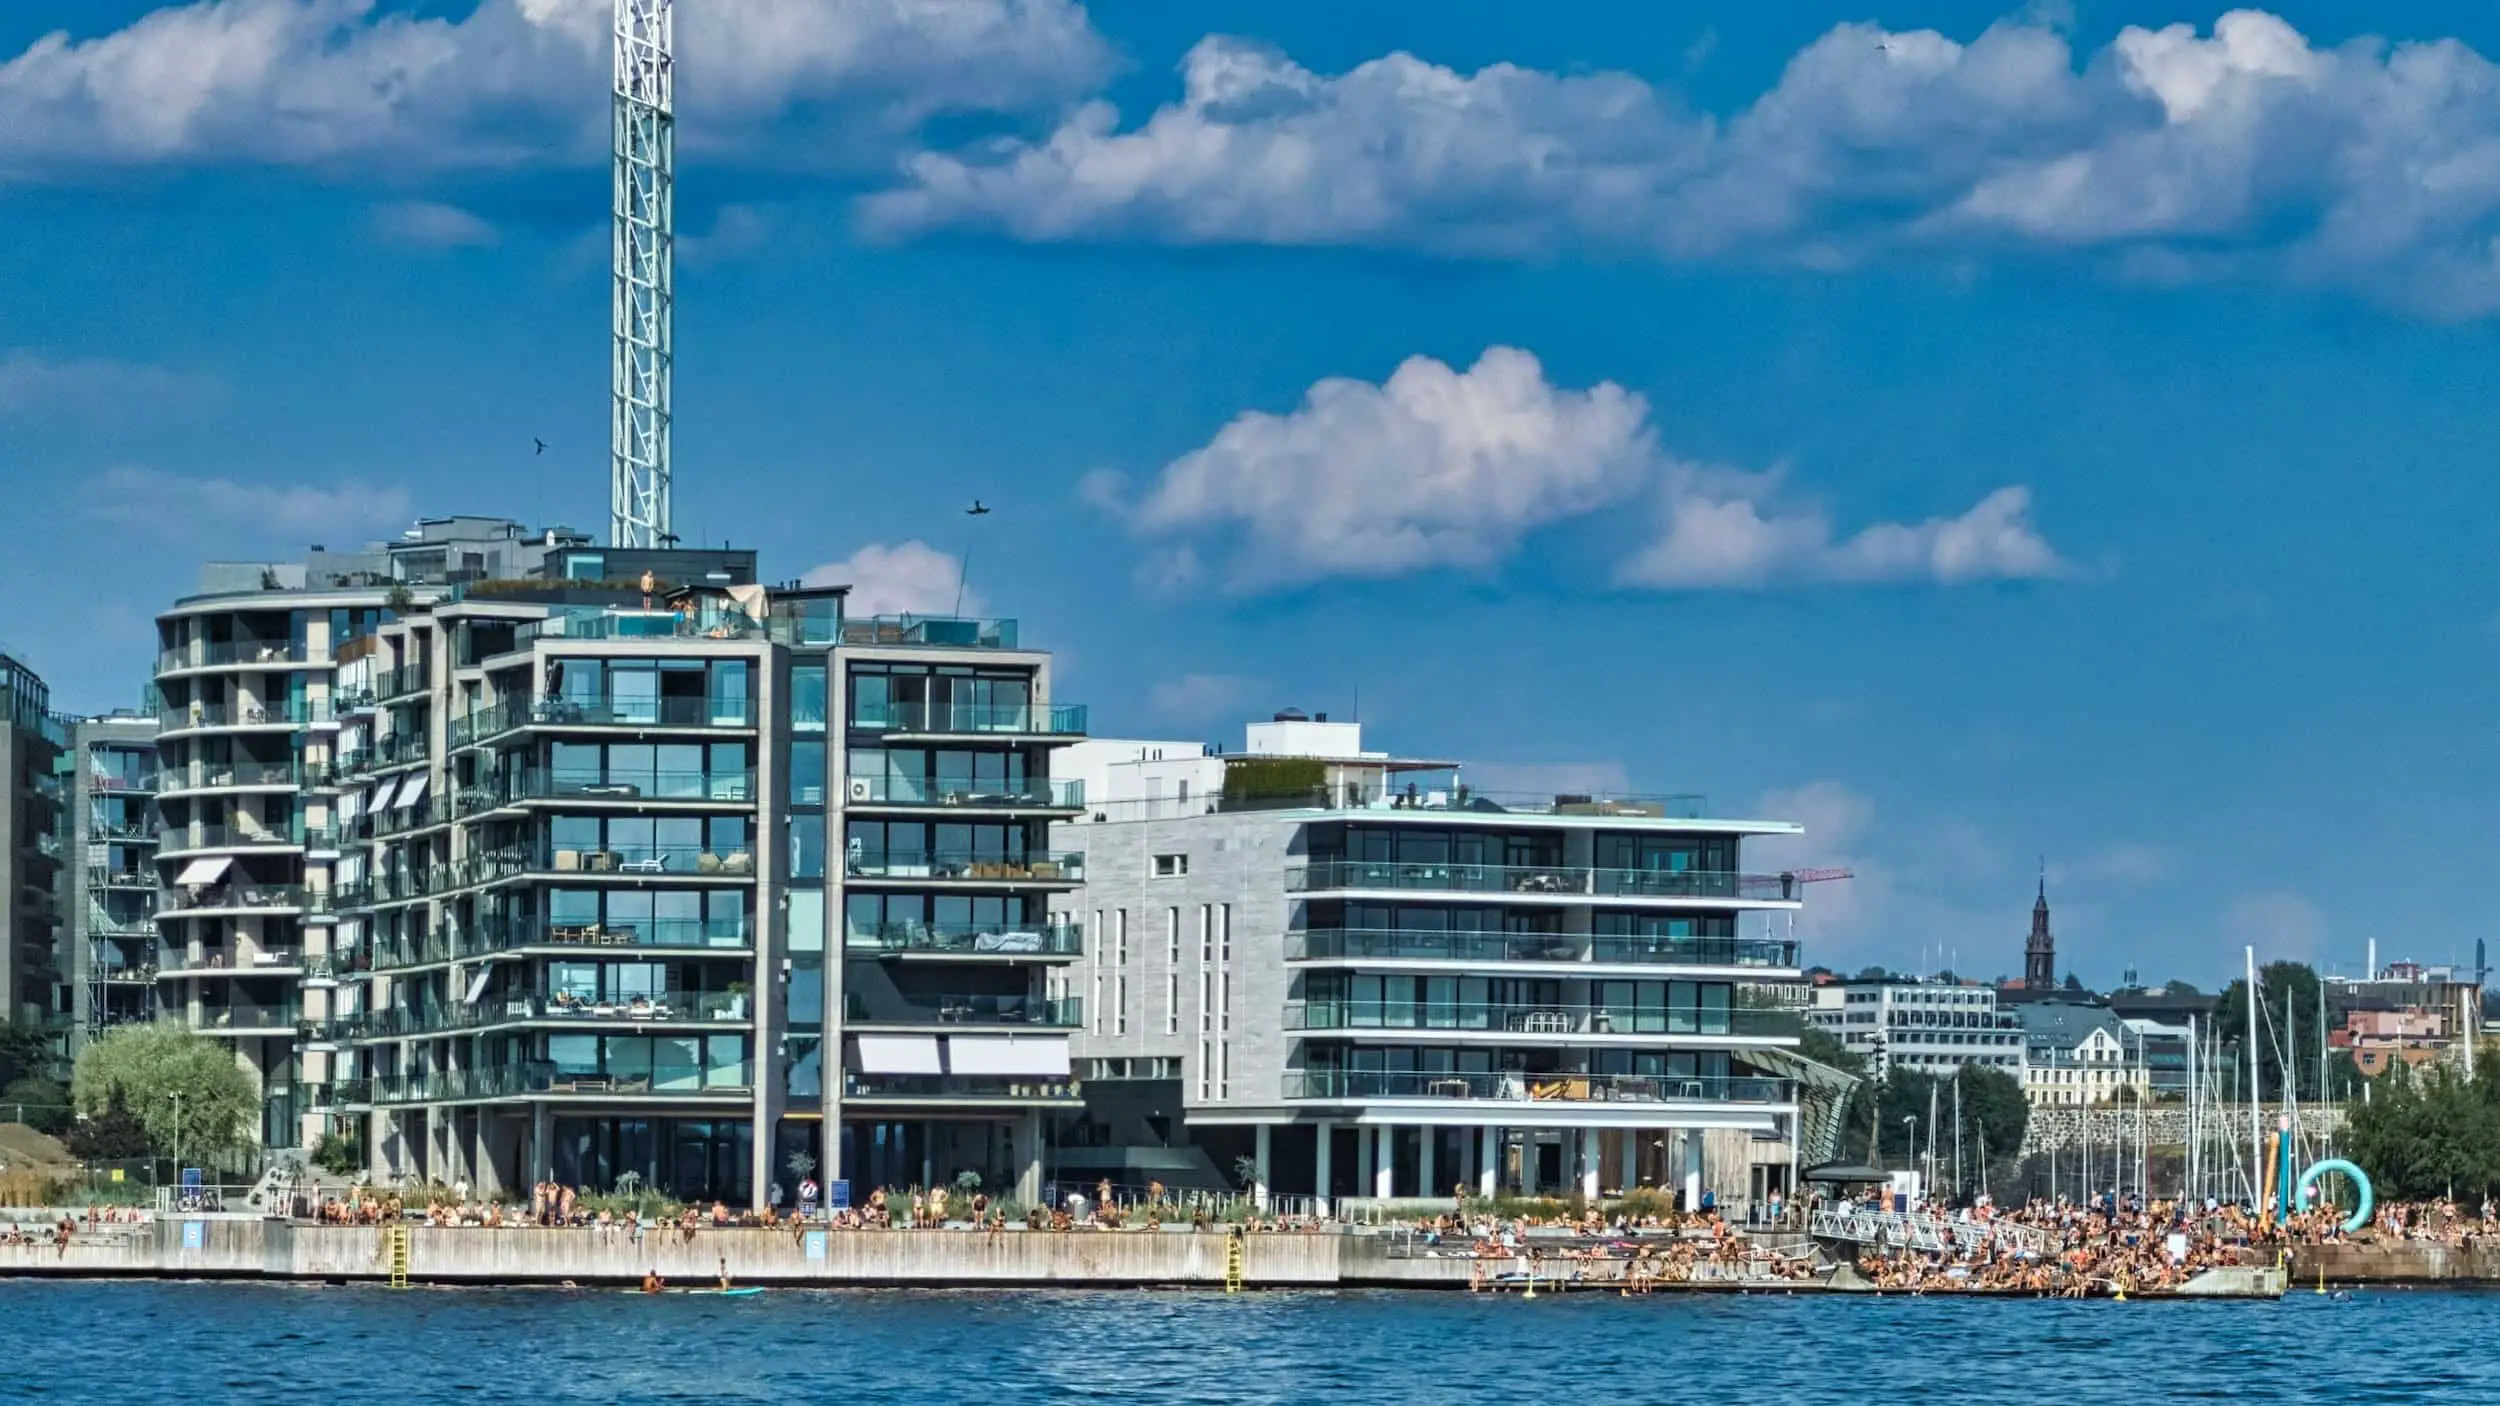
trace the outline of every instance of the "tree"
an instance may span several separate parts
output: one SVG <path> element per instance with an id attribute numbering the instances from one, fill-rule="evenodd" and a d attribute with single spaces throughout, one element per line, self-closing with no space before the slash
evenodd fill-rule
<path id="1" fill-rule="evenodd" d="M 130 1109 L 122 1091 L 116 1086 L 109 1091 L 103 1108 L 96 1114 L 86 1117 L 70 1130 L 64 1144 L 73 1155 L 87 1161 L 120 1161 L 154 1157 L 154 1148 L 145 1129 Z"/>
<path id="2" fill-rule="evenodd" d="M 247 1147 L 257 1130 L 259 1098 L 253 1082 L 226 1047 L 169 1022 L 120 1027 L 83 1050 L 73 1072 L 72 1101 L 81 1115 L 94 1118 L 104 1112 L 118 1092 L 155 1147 L 185 1159 L 203 1159 Z"/>
<path id="3" fill-rule="evenodd" d="M 0 1119 L 22 1122 L 40 1132 L 57 1135 L 70 1124 L 69 1090 L 56 1080 L 37 1074 L 28 1074 L 8 1082 L 0 1091 Z"/>
<path id="4" fill-rule="evenodd" d="M 2289 1047 L 2296 1098 L 2310 1101 L 2350 1095 L 2359 1076 L 2348 1056 L 2332 1055 L 2327 1063 L 2328 1088 L 2320 1089 L 2319 1043 L 2323 1033 L 2318 1027 L 2322 984 L 2313 968 L 2298 961 L 2275 961 L 2260 968 L 2258 975 L 2260 997 L 2258 1051 L 2260 1101 L 2279 1100 L 2285 1087 L 2285 1053 Z M 2236 1064 L 2244 1081 L 2247 1061 L 2248 999 L 2245 979 L 2232 982 L 2216 1000 L 2212 1018 L 2214 1036 L 2237 1053 Z M 2325 1007 L 2327 1028 L 2342 1024 L 2345 1012 L 2331 999 Z M 2287 1031 L 2297 1040 L 2286 1042 Z"/>
<path id="5" fill-rule="evenodd" d="M 2375 1192 L 2383 1199 L 2480 1198 L 2500 1189 L 2500 1080 L 2485 1078 L 2470 1083 L 2445 1066 L 2418 1072 L 2399 1061 L 2375 1082 L 2370 1101 L 2350 1109 L 2341 1142 L 2345 1154 L 2371 1176 Z M 2500 1046 L 2485 1044 L 2484 1058 L 2500 1055 Z"/>
<path id="6" fill-rule="evenodd" d="M 0 1086 L 10 1085 L 22 1078 L 49 1073 L 53 1065 L 50 1038 L 39 1028 L 15 1024 L 0 1017 Z"/>

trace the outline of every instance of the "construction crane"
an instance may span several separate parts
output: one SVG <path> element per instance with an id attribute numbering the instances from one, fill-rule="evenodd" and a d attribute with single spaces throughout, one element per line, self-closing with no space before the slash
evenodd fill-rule
<path id="1" fill-rule="evenodd" d="M 649 549 L 672 545 L 670 436 L 673 341 L 673 0 L 614 0 L 611 546 Z"/>

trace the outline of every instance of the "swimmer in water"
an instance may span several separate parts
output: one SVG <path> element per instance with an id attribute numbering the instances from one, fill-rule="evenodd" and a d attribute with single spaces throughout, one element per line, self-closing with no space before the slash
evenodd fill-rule
<path id="1" fill-rule="evenodd" d="M 663 1291 L 664 1283 L 661 1277 L 656 1274 L 656 1270 L 646 1272 L 642 1285 L 642 1292 L 649 1294 L 657 1294 Z"/>

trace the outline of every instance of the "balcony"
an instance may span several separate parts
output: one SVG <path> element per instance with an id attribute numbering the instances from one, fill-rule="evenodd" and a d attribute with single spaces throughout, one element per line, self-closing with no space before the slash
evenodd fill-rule
<path id="1" fill-rule="evenodd" d="M 753 854 L 745 849 L 723 851 L 700 845 L 652 845 L 593 850 L 539 849 L 534 864 L 539 872 L 612 878 L 753 878 L 755 870 Z"/>
<path id="2" fill-rule="evenodd" d="M 1423 931 L 1338 928 L 1288 932 L 1285 936 L 1285 960 L 1318 964 L 1378 962 L 1440 962 L 1470 964 L 1544 964 L 1737 967 L 1793 971 L 1797 962 L 1797 944 L 1792 940 L 1722 936 L 1651 936 L 1548 934 L 1462 931 Z"/>
<path id="3" fill-rule="evenodd" d="M 278 850 L 303 848 L 303 839 L 282 829 L 204 824 L 166 828 L 158 832 L 158 858 L 171 859 L 188 852 L 224 849 Z"/>
<path id="4" fill-rule="evenodd" d="M 529 1024 L 647 1024 L 742 1025 L 752 1018 L 750 1000 L 745 994 L 699 993 L 671 990 L 624 999 L 605 1000 L 564 992 L 490 993 L 474 1005 L 447 1005 L 424 1009 L 393 1009 L 375 1012 L 357 1018 L 349 1038 L 384 1039 L 418 1037 L 498 1026 Z"/>
<path id="5" fill-rule="evenodd" d="M 374 1102 L 390 1104 L 467 1101 L 543 1097 L 687 1099 L 748 1098 L 752 1093 L 752 1065 L 746 1061 L 701 1068 L 682 1068 L 635 1074 L 562 1072 L 553 1063 L 535 1062 L 426 1073 L 375 1076 L 371 1081 Z"/>
<path id="6" fill-rule="evenodd" d="M 757 793 L 754 773 L 613 769 L 604 774 L 561 771 L 523 773 L 505 780 L 501 785 L 469 788 L 455 797 L 463 815 L 527 801 L 558 801 L 612 804 L 666 802 L 709 807 L 753 807 Z"/>
<path id="7" fill-rule="evenodd" d="M 1564 900 L 1581 903 L 1658 899 L 1715 903 L 1795 903 L 1802 899 L 1795 874 L 1746 874 L 1716 871 L 1663 871 L 1562 866 L 1511 866 L 1335 860 L 1316 860 L 1286 869 L 1286 888 L 1296 892 L 1363 890 L 1504 895 L 1508 900 Z"/>
<path id="8" fill-rule="evenodd" d="M 870 882 L 1043 884 L 1073 886 L 1083 881 L 1083 851 L 1042 853 L 1013 859 L 984 855 L 929 853 L 914 854 L 866 853 L 846 860 L 847 877 Z"/>
<path id="9" fill-rule="evenodd" d="M 1019 782 L 944 779 L 934 782 L 901 780 L 885 777 L 852 777 L 845 785 L 849 805 L 864 808 L 932 808 L 974 810 L 1048 810 L 1078 812 L 1085 807 L 1083 780 L 1036 779 Z"/>
<path id="10" fill-rule="evenodd" d="M 158 884 L 153 870 L 123 870 L 119 869 L 101 870 L 91 868 L 87 872 L 87 883 L 90 889 L 153 892 Z"/>
<path id="11" fill-rule="evenodd" d="M 364 969 L 382 971 L 439 964 L 496 953 L 543 947 L 569 954 L 580 948 L 622 948 L 715 953 L 739 953 L 752 949 L 753 937 L 742 923 L 687 919 L 628 924 L 488 922 L 460 934 L 441 928 L 415 937 L 374 939 L 362 960 Z M 583 952 L 582 957 L 630 954 Z"/>
<path id="12" fill-rule="evenodd" d="M 1411 1033 L 1479 1033 L 1512 1037 L 1618 1039 L 1628 1037 L 1793 1040 L 1802 1034 L 1802 1020 L 1796 1012 L 1750 1008 L 1672 1007 L 1560 1003 L 1517 1005 L 1454 1001 L 1389 1002 L 1347 999 L 1286 1002 L 1284 1028 L 1290 1031 L 1336 1031 L 1402 1037 Z"/>
<path id="13" fill-rule="evenodd" d="M 260 885 L 199 892 L 176 888 L 161 889 L 157 894 L 158 917 L 183 917 L 210 914 L 230 914 L 328 912 L 328 895 L 297 885 Z"/>
<path id="14" fill-rule="evenodd" d="M 1082 1099 L 1078 1081 L 1058 1076 L 887 1074 L 868 1074 L 843 1071 L 843 1096 L 844 1102 L 916 1104 L 1035 1104 L 1076 1106 Z"/>
<path id="15" fill-rule="evenodd" d="M 840 643 L 848 646 L 1006 650 L 1017 649 L 1018 623 L 1012 619 L 897 614 L 881 616 L 845 617 L 839 622 Z"/>
<path id="16" fill-rule="evenodd" d="M 1081 999 L 977 994 L 946 995 L 878 993 L 875 997 L 852 991 L 845 1002 L 845 1024 L 869 1026 L 966 1026 L 1077 1029 L 1083 1024 Z"/>
<path id="17" fill-rule="evenodd" d="M 166 979 L 192 977 L 241 977 L 291 975 L 302 970 L 304 959 L 303 949 L 295 947 L 261 947 L 239 957 L 231 957 L 224 949 L 210 950 L 204 947 L 196 957 L 184 948 L 168 947 L 161 952 L 160 975 Z"/>
<path id="18" fill-rule="evenodd" d="M 427 691 L 431 685 L 431 667 L 421 662 L 395 669 L 382 671 L 374 675 L 372 687 L 373 695 L 378 702 L 386 703 L 396 699 L 418 695 Z"/>
<path id="19" fill-rule="evenodd" d="M 331 721 L 335 718 L 328 700 L 299 700 L 291 703 L 233 704 L 186 703 L 159 709 L 160 736 L 195 730 L 292 727 Z"/>
<path id="20" fill-rule="evenodd" d="M 852 730 L 914 736 L 1027 736 L 1066 737 L 1083 736 L 1087 725 L 1086 705 L 980 705 L 921 700 L 857 706 L 849 723 Z"/>
<path id="21" fill-rule="evenodd" d="M 202 1006 L 195 1028 L 203 1033 L 228 1036 L 294 1036 L 301 1021 L 301 1007 L 293 1002 L 277 1003 L 232 1003 L 216 1006 Z"/>
<path id="22" fill-rule="evenodd" d="M 869 957 L 1010 958 L 1022 957 L 1071 958 L 1082 954 L 1082 924 L 1068 923 L 1035 925 L 961 924 L 888 924 L 872 929 L 851 928 L 846 935 L 844 949 L 849 955 Z"/>
<path id="23" fill-rule="evenodd" d="M 158 773 L 155 786 L 162 795 L 207 791 L 291 788 L 302 784 L 301 771 L 292 761 L 273 762 L 243 762 L 204 763 L 191 766 L 166 768 Z"/>
<path id="24" fill-rule="evenodd" d="M 1795 1102 L 1795 1088 L 1790 1080 L 1756 1076 L 1639 1076 L 1552 1072 L 1461 1073 L 1457 1072 L 1377 1072 L 1342 1070 L 1292 1070 L 1282 1074 L 1282 1097 L 1288 1100 L 1354 1101 L 1400 1099 L 1564 1103 L 1710 1103 L 1781 1106 Z"/>
<path id="25" fill-rule="evenodd" d="M 219 642 L 195 642 L 159 652 L 155 672 L 160 675 L 203 669 L 235 667 L 280 669 L 301 666 L 314 661 L 315 657 L 307 645 L 300 642 L 247 640 Z"/>

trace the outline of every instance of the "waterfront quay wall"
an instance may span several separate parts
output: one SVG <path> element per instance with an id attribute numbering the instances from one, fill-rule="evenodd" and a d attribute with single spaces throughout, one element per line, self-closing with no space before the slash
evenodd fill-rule
<path id="1" fill-rule="evenodd" d="M 2470 1248 L 2431 1241 L 2407 1241 L 2387 1243 L 2345 1242 L 2298 1246 L 2293 1250 L 2289 1276 L 2294 1289 L 2313 1284 L 2321 1277 L 2336 1284 L 2407 1283 L 2434 1284 L 2500 1284 L 2500 1245 L 2479 1244 Z"/>
<path id="2" fill-rule="evenodd" d="M 724 1264 L 736 1284 L 798 1287 L 1222 1287 L 1227 1280 L 1227 1236 L 1190 1231 L 1040 1232 L 699 1229 L 690 1239 L 672 1230 L 631 1234 L 583 1229 L 410 1227 L 408 1273 L 412 1282 L 481 1285 L 638 1284 L 648 1270 L 683 1288 L 711 1284 Z M 388 1232 L 382 1228 L 309 1225 L 238 1218 L 164 1221 L 91 1238 L 81 1234 L 63 1253 L 50 1243 L 0 1247 L 0 1276 L 239 1278 L 323 1281 L 382 1280 L 390 1277 Z M 1256 1288 L 1465 1287 L 1470 1261 L 1396 1255 L 1386 1237 L 1276 1232 L 1243 1237 L 1243 1285 Z"/>

